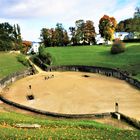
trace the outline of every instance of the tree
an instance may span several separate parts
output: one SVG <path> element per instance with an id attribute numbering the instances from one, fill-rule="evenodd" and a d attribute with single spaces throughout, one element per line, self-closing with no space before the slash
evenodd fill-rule
<path id="1" fill-rule="evenodd" d="M 131 18 L 123 20 L 118 23 L 116 31 L 118 31 L 123 32 L 121 31 L 126 32 L 140 32 L 140 25 L 139 27 L 140 23 L 140 18 Z"/>
<path id="2" fill-rule="evenodd" d="M 41 31 L 41 32 L 40 36 L 42 41 L 46 47 L 55 46 L 66 46 L 69 42 L 69 40 L 67 32 L 63 27 L 64 26 L 60 23 L 57 23 L 56 26 L 55 30 L 54 28 L 49 29 L 47 28 L 43 28 Z"/>
<path id="3" fill-rule="evenodd" d="M 42 28 L 40 36 L 42 41 L 46 47 L 50 47 L 51 45 L 51 36 L 50 32 L 48 28 Z"/>
<path id="4" fill-rule="evenodd" d="M 67 31 L 65 30 L 63 33 L 63 42 L 64 46 L 67 46 L 68 42 L 69 44 L 69 39 Z"/>
<path id="5" fill-rule="evenodd" d="M 84 20 L 80 19 L 82 20 L 78 20 L 75 22 L 76 28 L 75 27 L 76 30 L 75 35 L 76 43 L 79 44 L 81 43 L 79 42 L 84 42 L 85 41 L 84 38 Z"/>
<path id="6" fill-rule="evenodd" d="M 23 46 L 21 50 L 22 52 L 22 53 L 26 54 L 30 47 L 32 46 L 32 42 L 30 41 L 22 41 L 22 46 Z"/>
<path id="7" fill-rule="evenodd" d="M 76 36 L 75 35 L 76 31 L 75 27 L 69 27 L 69 29 L 71 33 L 70 36 L 71 34 L 71 40 L 70 40 L 72 43 L 72 45 L 76 45 L 77 41 L 76 43 Z"/>
<path id="8" fill-rule="evenodd" d="M 17 50 L 21 49 L 22 43 L 20 28 L 18 24 L 13 26 L 6 22 L 5 23 L 1 23 L 0 26 L 0 50 L 4 50 L 2 51 L 8 50 L 13 50 L 11 49 L 16 50 Z"/>
<path id="9" fill-rule="evenodd" d="M 55 31 L 55 35 L 56 45 L 59 46 L 64 46 L 63 40 L 64 36 L 63 31 L 64 33 L 64 27 L 63 29 L 62 23 L 57 23 L 56 26 Z"/>
<path id="10" fill-rule="evenodd" d="M 94 24 L 91 20 L 87 20 L 84 25 L 84 40 L 89 44 L 90 44 L 93 43 L 91 44 L 95 43 L 95 34 L 96 36 Z"/>
<path id="11" fill-rule="evenodd" d="M 140 18 L 140 7 L 136 7 L 135 11 L 136 10 L 134 13 L 134 18 Z"/>
<path id="12" fill-rule="evenodd" d="M 1 23 L 0 26 L 0 51 L 2 51 L 11 50 L 14 42 L 13 32 L 13 28 L 10 24 L 6 22 L 7 23 Z"/>
<path id="13" fill-rule="evenodd" d="M 140 34 L 140 25 L 139 27 L 140 23 L 140 7 L 136 7 L 135 11 L 136 10 L 134 13 L 134 17 L 132 18 L 127 19 L 123 20 L 118 23 L 116 31 L 123 32 L 121 31 L 128 32 L 132 32 L 138 34 Z"/>
<path id="14" fill-rule="evenodd" d="M 100 19 L 99 24 L 99 31 L 101 35 L 101 37 L 105 38 L 106 41 L 110 41 L 113 40 L 114 34 L 115 28 L 116 30 L 117 23 L 114 17 L 110 17 L 106 15 L 105 15 Z"/>
<path id="15" fill-rule="evenodd" d="M 20 30 L 20 26 L 17 24 L 16 26 L 14 23 L 13 30 L 14 43 L 13 48 L 14 50 L 18 50 L 21 49 L 22 43 L 21 34 Z"/>

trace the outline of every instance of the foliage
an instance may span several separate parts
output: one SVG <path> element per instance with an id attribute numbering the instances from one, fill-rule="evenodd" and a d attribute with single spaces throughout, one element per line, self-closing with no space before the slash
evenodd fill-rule
<path id="1" fill-rule="evenodd" d="M 8 75 L 13 73 L 19 71 L 26 69 L 27 67 L 22 64 L 16 60 L 18 59 L 16 58 L 17 54 L 2 53 L 0 53 L 0 79 L 3 77 L 8 76 Z"/>
<path id="2" fill-rule="evenodd" d="M 76 120 L 56 119 L 58 120 L 53 119 L 45 118 L 37 116 L 30 116 L 23 114 L 18 114 L 13 112 L 7 113 L 1 113 L 0 116 L 0 135 L 1 139 L 8 139 L 13 140 L 17 139 L 19 140 L 28 139 L 33 140 L 44 139 L 42 140 L 49 139 L 68 139 L 72 140 L 74 139 L 87 140 L 91 139 L 102 140 L 119 140 L 117 139 L 122 140 L 122 139 L 129 140 L 134 140 L 139 139 L 140 135 L 140 132 L 135 130 L 136 131 L 128 130 L 123 130 L 115 128 L 95 122 L 91 120 Z M 15 127 L 15 125 L 20 123 L 29 124 L 38 124 L 42 126 L 40 129 L 20 129 Z"/>
<path id="3" fill-rule="evenodd" d="M 13 26 L 6 22 L 4 23 L 0 23 L 0 51 L 13 50 L 19 50 L 21 46 L 21 37 L 20 28 L 18 24 Z"/>
<path id="4" fill-rule="evenodd" d="M 57 48 L 47 48 L 46 51 L 50 53 L 53 58 L 53 65 L 59 66 L 60 65 L 84 65 L 97 66 L 113 68 L 119 68 L 122 70 L 127 71 L 131 74 L 134 70 L 137 75 L 137 76 L 135 77 L 140 79 L 140 43 L 126 43 L 126 51 L 117 55 L 111 55 L 110 52 L 110 47 L 108 47 L 104 45 L 99 46 L 97 45 L 92 46 L 74 47 L 69 47 L 65 48 L 61 47 Z"/>
<path id="5" fill-rule="evenodd" d="M 133 33 L 135 38 L 140 39 L 140 25 L 139 27 L 140 23 L 140 7 L 136 7 L 134 14 L 134 17 L 132 18 L 127 19 L 120 21 L 117 27 L 116 31 L 123 32 L 132 32 Z"/>
<path id="6" fill-rule="evenodd" d="M 95 42 L 95 35 L 96 35 L 95 31 L 94 24 L 91 20 L 87 20 L 86 23 L 84 20 L 80 19 L 81 20 L 77 20 L 75 23 L 75 27 L 69 27 L 69 29 L 71 33 L 71 44 L 74 45 L 81 45 L 90 44 L 94 44 Z"/>
<path id="7" fill-rule="evenodd" d="M 21 54 L 17 55 L 17 60 L 23 64 L 23 65 L 28 67 L 29 65 L 29 64 L 28 60 L 27 60 L 25 55 Z"/>
<path id="8" fill-rule="evenodd" d="M 39 57 L 42 61 L 43 62 L 49 65 L 53 64 L 52 63 L 52 55 L 51 57 L 50 53 L 47 52 L 43 46 L 42 45 L 39 49 Z"/>
<path id="9" fill-rule="evenodd" d="M 100 19 L 99 24 L 99 31 L 101 35 L 101 37 L 105 38 L 106 41 L 109 41 L 107 40 L 112 41 L 114 38 L 114 32 L 116 28 L 117 24 L 116 19 L 114 17 L 110 17 L 106 15 L 105 15 Z"/>
<path id="10" fill-rule="evenodd" d="M 76 45 L 77 44 L 76 40 L 76 36 L 75 35 L 76 31 L 75 27 L 69 27 L 70 34 L 71 36 L 71 40 L 70 41 L 72 45 Z"/>
<path id="11" fill-rule="evenodd" d="M 76 25 L 75 30 L 76 28 L 75 36 L 77 44 L 80 44 L 80 41 L 84 41 L 84 20 L 80 19 L 82 20 L 77 20 L 75 23 L 75 27 Z"/>
<path id="12" fill-rule="evenodd" d="M 85 41 L 89 44 L 94 44 L 95 42 L 95 35 L 96 35 L 95 31 L 94 24 L 91 20 L 87 20 L 84 25 L 84 35 Z"/>
<path id="13" fill-rule="evenodd" d="M 134 14 L 134 18 L 140 18 L 140 7 L 136 7 L 136 9 L 134 10 L 136 10 Z"/>
<path id="14" fill-rule="evenodd" d="M 55 46 L 66 46 L 69 42 L 69 38 L 66 30 L 64 29 L 62 24 L 61 23 L 57 23 L 56 26 L 55 30 L 54 28 L 49 29 L 47 28 L 43 28 L 41 31 L 41 32 L 40 36 L 42 41 L 46 47 Z"/>
<path id="15" fill-rule="evenodd" d="M 125 44 L 119 39 L 115 39 L 111 48 L 111 52 L 112 54 L 116 54 L 121 53 L 125 51 Z"/>
<path id="16" fill-rule="evenodd" d="M 130 19 L 123 20 L 118 23 L 116 31 L 123 32 L 137 32 L 137 34 L 140 34 L 140 25 L 139 27 L 140 23 L 140 18 L 128 18 Z"/>
<path id="17" fill-rule="evenodd" d="M 26 54 L 29 49 L 32 45 L 32 42 L 30 41 L 22 41 L 22 46 L 23 46 L 21 50 L 22 53 L 25 54 Z"/>

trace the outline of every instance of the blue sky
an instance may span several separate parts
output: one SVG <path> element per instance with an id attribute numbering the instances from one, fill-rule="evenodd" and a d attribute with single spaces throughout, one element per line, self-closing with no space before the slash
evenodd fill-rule
<path id="1" fill-rule="evenodd" d="M 118 22 L 124 19 L 133 17 L 133 14 L 135 10 L 136 6 L 140 6 L 140 0 L 0 0 L 0 22 L 8 22 L 12 24 L 16 24 L 17 23 L 20 25 L 21 29 L 22 36 L 24 40 L 39 41 L 40 31 L 43 27 L 49 28 L 51 27 L 55 27 L 55 26 L 57 22 L 62 23 L 65 28 L 68 29 L 68 27 L 73 26 L 76 20 L 81 19 L 88 20 L 92 20 L 94 23 L 95 28 L 96 26 L 96 32 L 98 32 L 98 27 L 99 19 L 105 14 L 109 15 L 110 16 L 114 16 Z"/>

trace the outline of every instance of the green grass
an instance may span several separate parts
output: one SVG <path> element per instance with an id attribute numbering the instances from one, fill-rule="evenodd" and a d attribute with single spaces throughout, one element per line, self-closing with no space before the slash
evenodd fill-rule
<path id="1" fill-rule="evenodd" d="M 18 55 L 14 54 L 4 53 L 0 53 L 0 79 L 15 72 L 23 70 L 27 68 L 27 67 L 24 66 L 24 65 L 19 62 L 18 63 L 16 56 Z"/>
<path id="2" fill-rule="evenodd" d="M 122 53 L 115 55 L 110 54 L 110 46 L 102 46 L 104 45 L 99 46 L 95 45 L 96 46 L 91 46 L 73 47 L 58 47 L 52 48 L 54 47 L 46 48 L 46 51 L 50 53 L 52 55 L 53 59 L 53 64 L 51 65 L 89 65 L 106 67 L 115 68 L 119 68 L 123 70 L 125 70 L 131 73 L 137 74 L 135 77 L 139 79 L 140 79 L 140 43 L 128 43 L 130 44 L 126 44 L 126 51 L 123 53 Z"/>
<path id="3" fill-rule="evenodd" d="M 23 139 L 30 139 L 34 140 L 43 139 L 43 140 L 48 139 L 70 139 L 75 140 L 73 139 L 86 140 L 94 139 L 99 140 L 135 140 L 140 138 L 140 131 L 122 130 L 104 125 L 98 123 L 91 120 L 65 120 L 63 119 L 57 120 L 45 118 L 41 118 L 37 116 L 36 117 L 32 116 L 25 115 L 19 114 L 12 112 L 8 112 L 10 113 L 0 113 L 0 137 L 2 140 L 13 139 L 13 140 L 18 139 L 18 140 Z M 35 124 L 36 123 L 41 125 L 41 129 L 21 129 L 14 127 L 14 126 L 19 123 Z"/>

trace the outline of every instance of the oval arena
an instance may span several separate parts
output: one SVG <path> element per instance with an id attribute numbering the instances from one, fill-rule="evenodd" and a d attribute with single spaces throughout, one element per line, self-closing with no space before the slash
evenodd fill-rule
<path id="1" fill-rule="evenodd" d="M 101 75 L 92 73 L 82 72 L 44 72 L 38 74 L 26 77 L 15 82 L 6 88 L 3 92 L 4 97 L 9 100 L 23 105 L 41 110 L 53 112 L 57 113 L 70 114 L 88 114 L 108 112 L 115 112 L 115 103 L 117 102 L 119 106 L 119 112 L 120 112 L 129 116 L 140 120 L 140 91 L 132 86 L 126 82 L 112 77 L 108 77 Z"/>

